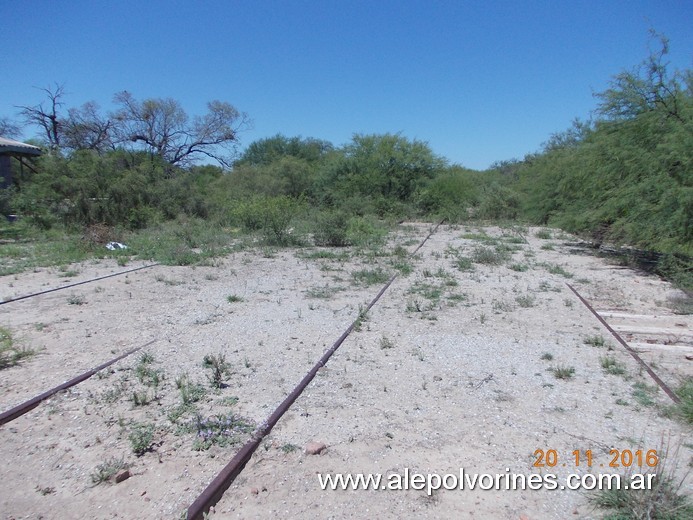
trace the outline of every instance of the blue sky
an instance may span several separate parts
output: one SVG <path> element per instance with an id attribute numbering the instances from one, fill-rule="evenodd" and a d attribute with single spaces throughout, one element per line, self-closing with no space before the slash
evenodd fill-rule
<path id="1" fill-rule="evenodd" d="M 57 82 L 65 85 L 67 108 L 93 100 L 109 111 L 113 94 L 128 89 L 136 98 L 171 97 L 180 101 L 189 114 L 203 113 L 208 100 L 228 101 L 251 117 L 255 127 L 241 136 L 242 145 L 276 134 L 322 138 L 341 146 L 355 133 L 397 133 L 428 142 L 433 151 L 463 166 L 482 170 L 495 161 L 516 158 L 537 151 L 552 133 L 567 129 L 574 118 L 587 119 L 597 103 L 592 94 L 606 88 L 612 75 L 636 65 L 647 56 L 650 26 L 670 37 L 672 66 L 682 69 L 693 67 L 693 4 L 692 0 L 626 1 L 349 1 L 159 1 L 76 0 L 72 1 L 32 1 L 0 0 L 2 46 L 0 61 L 0 116 L 16 117 L 16 106 L 40 103 L 43 94 L 32 87 L 45 87 Z M 25 139 L 35 134 L 27 128 Z"/>

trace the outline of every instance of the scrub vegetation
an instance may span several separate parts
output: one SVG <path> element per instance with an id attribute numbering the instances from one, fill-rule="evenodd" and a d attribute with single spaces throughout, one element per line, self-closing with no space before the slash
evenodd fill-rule
<path id="1" fill-rule="evenodd" d="M 397 134 L 356 134 L 342 147 L 320 139 L 278 135 L 253 142 L 241 153 L 236 153 L 239 137 L 249 124 L 248 117 L 227 103 L 212 100 L 205 115 L 189 118 L 178 102 L 170 99 L 137 99 L 125 91 L 114 95 L 116 111 L 104 114 L 94 102 L 65 110 L 63 86 L 44 89 L 46 97 L 40 104 L 20 107 L 24 124 L 41 130 L 43 154 L 15 165 L 11 186 L 0 190 L 0 213 L 18 216 L 0 225 L 1 276 L 43 265 L 62 265 L 93 256 L 115 256 L 122 266 L 132 257 L 180 265 L 203 263 L 241 247 L 342 246 L 373 247 L 393 223 L 406 219 L 447 220 L 452 223 L 473 220 L 513 221 L 564 229 L 600 243 L 626 245 L 658 254 L 657 270 L 685 288 L 693 287 L 690 257 L 693 253 L 693 85 L 693 71 L 672 71 L 667 63 L 668 40 L 654 34 L 659 48 L 634 69 L 616 74 L 607 90 L 599 94 L 593 121 L 575 121 L 570 129 L 550 137 L 541 150 L 520 160 L 498 162 L 486 171 L 472 171 L 435 154 L 427 143 Z M 508 251 L 480 246 L 472 255 L 472 262 L 502 264 L 508 261 Z M 102 246 L 111 241 L 126 243 L 129 249 L 109 251 Z M 543 230 L 535 236 L 549 240 L 551 233 Z M 202 164 L 201 159 L 215 159 L 217 164 Z"/>

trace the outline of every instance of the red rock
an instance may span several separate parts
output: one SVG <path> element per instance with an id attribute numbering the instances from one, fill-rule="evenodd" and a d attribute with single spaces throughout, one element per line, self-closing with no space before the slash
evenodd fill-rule
<path id="1" fill-rule="evenodd" d="M 304 452 L 308 455 L 318 455 L 328 447 L 323 443 L 312 441 L 307 444 Z"/>
<path id="2" fill-rule="evenodd" d="M 129 470 L 123 470 L 116 474 L 114 479 L 115 483 L 119 483 L 130 478 L 131 474 L 130 474 Z"/>
<path id="3" fill-rule="evenodd" d="M 251 492 L 254 495 L 258 495 L 259 493 L 259 492 L 258 488 L 253 488 L 252 487 Z"/>

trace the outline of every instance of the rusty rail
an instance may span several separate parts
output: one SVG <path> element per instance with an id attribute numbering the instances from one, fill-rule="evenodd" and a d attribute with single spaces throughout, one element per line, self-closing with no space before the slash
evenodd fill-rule
<path id="1" fill-rule="evenodd" d="M 113 359 L 90 370 L 43 393 L 7 411 L 0 414 L 0 426 L 5 424 L 25 414 L 36 407 L 44 400 L 63 390 L 76 385 L 91 377 L 99 371 L 136 352 L 152 344 L 158 340 L 154 339 L 139 347 L 130 350 Z"/>
<path id="2" fill-rule="evenodd" d="M 358 325 L 363 318 L 378 301 L 399 275 L 394 274 L 371 301 L 368 305 L 324 354 L 293 390 L 258 429 L 254 433 L 250 441 L 246 443 L 190 506 L 187 511 L 187 520 L 201 520 L 220 499 L 235 479 L 245 467 L 265 436 L 267 436 L 280 419 L 315 377 L 319 369 L 323 367 L 334 353 Z M 428 240 L 437 230 L 444 220 L 435 226 L 411 254 L 413 256 Z"/>
<path id="3" fill-rule="evenodd" d="M 160 265 L 159 263 L 154 263 L 124 271 L 113 273 L 92 279 L 77 282 L 63 286 L 42 291 L 1 301 L 0 300 L 0 305 L 18 301 L 53 292 L 97 281 L 145 269 Z"/>
<path id="4" fill-rule="evenodd" d="M 575 288 L 573 288 L 570 284 L 566 284 L 568 287 L 595 316 L 602 324 L 628 352 L 647 372 L 650 376 L 671 399 L 677 404 L 681 402 L 680 398 L 666 384 L 638 354 L 635 350 L 626 343 L 622 338 L 596 311 L 585 298 L 582 297 Z"/>

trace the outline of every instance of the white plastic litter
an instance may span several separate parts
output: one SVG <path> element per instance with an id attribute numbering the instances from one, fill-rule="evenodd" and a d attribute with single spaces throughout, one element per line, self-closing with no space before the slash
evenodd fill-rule
<path id="1" fill-rule="evenodd" d="M 114 250 L 127 249 L 128 247 L 124 244 L 117 242 L 108 242 L 105 247 L 109 250 L 113 251 Z"/>

